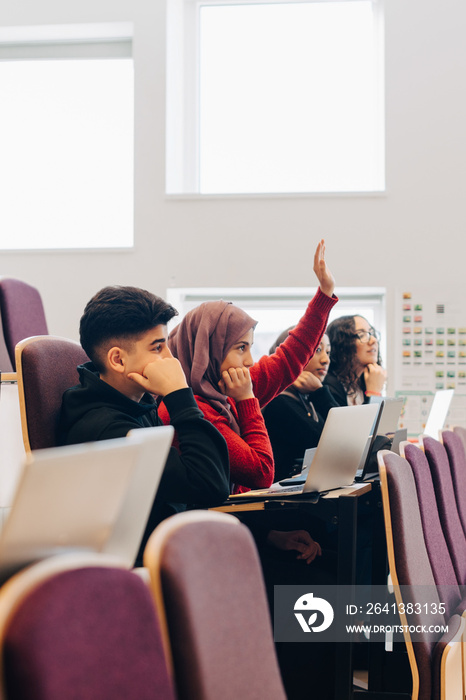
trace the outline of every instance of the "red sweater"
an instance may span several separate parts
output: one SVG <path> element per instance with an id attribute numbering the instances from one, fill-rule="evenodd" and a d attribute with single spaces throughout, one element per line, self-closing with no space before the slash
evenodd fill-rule
<path id="1" fill-rule="evenodd" d="M 263 357 L 250 368 L 255 398 L 237 402 L 227 398 L 241 431 L 240 435 L 231 429 L 227 418 L 218 413 L 207 400 L 199 396 L 195 396 L 198 405 L 207 420 L 214 424 L 226 440 L 230 459 L 230 478 L 234 485 L 235 493 L 257 488 L 267 488 L 272 484 L 274 476 L 274 465 L 272 449 L 261 411 L 264 406 L 287 387 L 295 381 L 319 345 L 327 324 L 328 314 L 338 299 L 335 297 L 331 298 L 322 293 L 320 288 L 309 304 L 303 317 L 273 355 Z M 163 401 L 159 408 L 159 415 L 164 423 L 169 423 L 169 416 Z"/>

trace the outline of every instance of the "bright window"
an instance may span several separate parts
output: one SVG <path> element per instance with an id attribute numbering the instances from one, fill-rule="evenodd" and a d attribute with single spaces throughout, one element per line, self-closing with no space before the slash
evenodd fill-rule
<path id="1" fill-rule="evenodd" d="M 169 192 L 191 191 L 203 194 L 343 192 L 381 191 L 384 187 L 383 52 L 380 3 L 375 0 L 331 0 L 292 2 L 232 2 L 192 0 L 170 0 L 179 10 L 169 9 L 167 118 L 168 138 L 167 188 Z M 175 19 L 185 29 L 181 38 L 174 29 Z M 172 158 L 175 137 L 178 158 Z"/>
<path id="2" fill-rule="evenodd" d="M 133 245 L 133 61 L 128 55 L 105 56 L 115 52 L 112 42 L 108 42 L 109 52 L 100 45 L 98 52 L 103 56 L 84 55 L 76 58 L 74 52 L 64 58 L 56 45 L 38 42 L 30 55 L 27 47 L 15 46 L 12 60 L 8 60 L 8 51 L 3 48 L 0 64 L 0 92 L 3 106 L 0 112 L 0 190 L 3 196 L 0 211 L 0 249 L 55 249 L 129 247 Z M 84 42 L 77 42 L 78 54 L 82 52 Z"/>
<path id="3" fill-rule="evenodd" d="M 170 330 L 178 323 L 188 311 L 205 301 L 222 299 L 233 303 L 243 309 L 253 318 L 258 321 L 254 335 L 254 344 L 252 352 L 255 361 L 268 352 L 278 335 L 287 328 L 297 323 L 316 290 L 309 288 L 168 288 L 165 297 L 180 312 L 170 324 Z M 386 337 L 385 288 L 338 288 L 337 292 L 339 299 L 338 304 L 331 310 L 329 322 L 342 315 L 363 315 L 381 334 L 381 352 L 384 362 L 386 357 Z"/>

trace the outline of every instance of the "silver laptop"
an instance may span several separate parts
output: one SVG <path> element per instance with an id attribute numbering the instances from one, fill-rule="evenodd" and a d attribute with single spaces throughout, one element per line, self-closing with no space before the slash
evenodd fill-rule
<path id="1" fill-rule="evenodd" d="M 359 481 L 375 476 L 378 472 L 373 470 L 374 461 L 372 452 L 376 444 L 376 438 L 382 436 L 390 439 L 390 449 L 397 430 L 399 419 L 403 405 L 403 398 L 383 398 L 379 405 L 379 410 L 372 428 L 371 434 L 367 442 L 355 479 Z M 388 444 L 383 448 L 388 450 Z"/>
<path id="2" fill-rule="evenodd" d="M 438 440 L 439 438 L 440 432 L 444 427 L 446 419 L 454 393 L 453 389 L 445 390 L 436 391 L 430 410 L 423 433 Z"/>
<path id="3" fill-rule="evenodd" d="M 127 437 L 84 444 L 40 450 L 27 455 L 8 517 L 0 534 L 0 577 L 4 579 L 26 565 L 55 554 L 71 551 L 104 552 L 118 556 L 130 567 L 134 564 L 175 430 L 169 426 L 132 430 Z"/>
<path id="4" fill-rule="evenodd" d="M 294 486 L 275 483 L 268 489 L 255 490 L 230 496 L 230 500 L 253 498 L 270 498 L 304 493 L 321 492 L 343 487 L 353 483 L 365 447 L 380 406 L 376 404 L 367 404 L 362 406 L 339 407 L 331 408 L 329 412 L 316 450 L 308 469 L 305 483 Z"/>

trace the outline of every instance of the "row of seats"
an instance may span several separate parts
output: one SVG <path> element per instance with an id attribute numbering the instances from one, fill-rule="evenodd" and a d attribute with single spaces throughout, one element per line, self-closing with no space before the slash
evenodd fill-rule
<path id="1" fill-rule="evenodd" d="M 405 616 L 408 625 L 424 625 L 427 630 L 420 640 L 413 641 L 409 631 L 404 634 L 411 669 L 413 684 L 413 697 L 422 700 L 463 700 L 465 695 L 466 661 L 465 650 L 466 584 L 466 443 L 466 429 L 456 427 L 454 431 L 442 430 L 441 441 L 423 435 L 418 446 L 408 442 L 401 445 L 400 456 L 385 450 L 378 454 L 390 574 L 398 601 L 403 603 L 399 586 L 407 587 L 409 602 L 414 603 L 413 614 Z M 431 628 L 448 625 L 448 632 L 442 634 Z"/>
<path id="2" fill-rule="evenodd" d="M 253 540 L 247 528 L 232 516 L 220 513 L 194 511 L 173 516 L 155 530 L 146 547 L 144 570 L 127 571 L 109 556 L 84 554 L 60 555 L 42 561 L 18 573 L 0 589 L 0 629 L 3 695 L 10 700 L 126 700 L 131 697 L 140 700 L 237 700 L 242 697 L 286 700 L 275 655 L 269 614 L 259 561 Z M 150 573 L 150 582 L 139 571 Z"/>

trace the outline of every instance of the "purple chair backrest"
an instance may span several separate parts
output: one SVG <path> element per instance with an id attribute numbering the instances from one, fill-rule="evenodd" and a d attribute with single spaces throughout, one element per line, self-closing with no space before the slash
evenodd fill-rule
<path id="1" fill-rule="evenodd" d="M 445 538 L 449 549 L 457 580 L 460 586 L 466 584 L 466 539 L 459 516 L 447 452 L 442 444 L 437 440 L 431 437 L 423 436 L 422 442 L 430 468 L 436 496 L 437 506 Z"/>
<path id="2" fill-rule="evenodd" d="M 235 522 L 199 521 L 179 526 L 166 538 L 160 557 L 160 569 L 165 611 L 170 638 L 179 700 L 237 700 L 241 698 L 266 698 L 270 700 L 286 700 L 276 657 L 263 577 L 253 538 L 246 527 Z M 235 608 L 228 613 L 226 626 L 221 614 L 227 605 Z M 150 550 L 157 537 L 157 528 L 146 548 Z M 145 565 L 150 567 L 145 554 Z"/>
<path id="3" fill-rule="evenodd" d="M 424 539 L 422 524 L 413 472 L 407 461 L 396 454 L 388 452 L 382 456 L 386 471 L 390 513 L 392 525 L 394 557 L 398 582 L 399 586 L 413 586 L 413 595 L 424 596 L 428 590 L 429 602 L 439 603 L 440 599 L 436 594 L 435 583 Z M 415 657 L 419 672 L 419 700 L 431 700 L 433 679 L 436 687 L 439 669 L 433 670 L 433 653 L 441 634 L 426 632 L 421 641 L 413 644 Z M 410 601 L 420 603 L 420 613 L 408 618 L 408 624 L 421 625 L 445 625 L 445 617 L 439 613 L 433 616 L 434 622 L 429 616 L 424 614 L 424 599 Z"/>
<path id="4" fill-rule="evenodd" d="M 0 282 L 0 310 L 5 341 L 12 367 L 16 369 L 15 360 L 15 348 L 17 343 L 25 338 L 36 335 L 48 335 L 48 330 L 42 300 L 37 289 L 19 280 L 4 277 Z"/>
<path id="5" fill-rule="evenodd" d="M 175 700 L 172 682 L 166 663 L 159 623 L 148 587 L 139 576 L 127 570 L 95 566 L 58 573 L 40 584 L 23 599 L 8 625 L 4 642 L 4 673 L 8 698 L 26 700 L 125 700 L 133 698 L 140 700 Z"/>
<path id="6" fill-rule="evenodd" d="M 466 428 L 462 426 L 454 426 L 453 428 L 453 432 L 460 437 L 461 441 L 462 440 L 465 451 L 466 453 Z"/>
<path id="7" fill-rule="evenodd" d="M 89 360 L 79 344 L 71 340 L 49 336 L 40 336 L 19 344 L 17 351 L 18 379 L 19 392 L 24 394 L 24 404 L 30 450 L 52 447 L 57 444 L 56 434 L 64 391 L 79 383 L 77 366 Z"/>
<path id="8" fill-rule="evenodd" d="M 404 455 L 412 470 L 415 482 L 425 543 L 435 581 L 440 591 L 440 599 L 447 604 L 447 610 L 449 615 L 453 614 L 461 599 L 461 594 L 450 554 L 442 528 L 438 512 L 436 498 L 430 468 L 425 454 L 419 447 L 407 443 L 404 447 Z"/>
<path id="9" fill-rule="evenodd" d="M 0 372 L 5 373 L 9 373 L 13 371 L 13 365 L 11 361 L 5 341 L 3 333 L 3 329 L 4 328 L 0 327 Z"/>
<path id="10" fill-rule="evenodd" d="M 455 432 L 448 430 L 442 431 L 442 440 L 448 457 L 455 494 L 458 512 L 465 535 L 466 537 L 466 453 L 464 445 L 460 435 Z"/>

